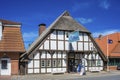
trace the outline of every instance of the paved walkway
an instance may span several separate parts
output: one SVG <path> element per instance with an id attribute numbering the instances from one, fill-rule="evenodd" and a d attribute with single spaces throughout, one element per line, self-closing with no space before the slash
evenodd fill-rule
<path id="1" fill-rule="evenodd" d="M 0 78 L 0 80 L 10 80 L 11 77 L 11 80 L 74 80 L 80 78 L 82 78 L 82 80 L 88 80 L 89 77 L 98 77 L 103 76 L 116 75 L 120 75 L 120 71 L 112 71 L 108 72 L 102 71 L 103 72 L 93 73 L 87 72 L 86 75 L 82 76 L 79 75 L 79 73 L 71 73 L 67 74 L 69 73 L 62 74 L 58 74 L 54 75 L 50 74 L 36 74 L 22 75 L 17 75 L 19 76 L 15 75 L 7 78 L 10 78 L 8 79 Z"/>
<path id="2" fill-rule="evenodd" d="M 11 76 L 0 76 L 0 80 L 10 80 L 11 78 Z"/>

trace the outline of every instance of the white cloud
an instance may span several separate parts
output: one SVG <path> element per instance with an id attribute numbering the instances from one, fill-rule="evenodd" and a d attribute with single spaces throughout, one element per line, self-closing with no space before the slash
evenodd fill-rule
<path id="1" fill-rule="evenodd" d="M 118 30 L 105 30 L 107 31 L 95 32 L 91 35 L 93 35 L 93 37 L 98 37 L 100 35 L 104 36 L 110 34 L 115 33 L 120 31 Z"/>
<path id="2" fill-rule="evenodd" d="M 83 24 L 85 24 L 93 22 L 94 21 L 90 18 L 76 18 L 76 20 Z"/>
<path id="3" fill-rule="evenodd" d="M 23 33 L 23 37 L 25 42 L 28 42 L 34 40 L 38 35 L 38 33 L 36 32 L 29 32 L 27 33 Z"/>
<path id="4" fill-rule="evenodd" d="M 108 10 L 110 6 L 110 2 L 109 4 L 108 0 L 99 0 L 101 1 L 99 6 L 103 8 L 104 9 Z"/>
<path id="5" fill-rule="evenodd" d="M 27 33 L 23 33 L 23 37 L 25 45 L 26 50 L 29 46 L 29 44 L 30 44 L 34 41 L 36 41 L 34 40 L 38 37 L 38 33 L 36 32 L 29 32 Z"/>

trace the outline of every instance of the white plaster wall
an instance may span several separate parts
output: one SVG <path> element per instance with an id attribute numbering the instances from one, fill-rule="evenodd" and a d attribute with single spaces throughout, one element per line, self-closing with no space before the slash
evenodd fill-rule
<path id="1" fill-rule="evenodd" d="M 53 54 L 53 58 L 56 58 L 57 56 L 56 52 Z"/>
<path id="2" fill-rule="evenodd" d="M 69 44 L 66 40 L 65 45 L 65 50 L 69 50 Z"/>
<path id="3" fill-rule="evenodd" d="M 34 54 L 34 59 L 41 59 L 39 58 L 40 56 L 39 52 L 36 52 L 35 56 Z"/>
<path id="4" fill-rule="evenodd" d="M 53 31 L 50 36 L 50 39 L 56 39 L 56 31 Z"/>
<path id="5" fill-rule="evenodd" d="M 85 51 L 89 50 L 88 47 L 88 43 L 84 43 L 84 50 L 87 50 Z"/>
<path id="6" fill-rule="evenodd" d="M 83 38 L 82 33 L 79 33 L 79 41 L 83 41 Z"/>
<path id="7" fill-rule="evenodd" d="M 52 68 L 47 68 L 47 72 L 52 72 Z"/>
<path id="8" fill-rule="evenodd" d="M 33 69 L 28 69 L 28 73 L 33 73 Z"/>
<path id="9" fill-rule="evenodd" d="M 103 67 L 100 67 L 100 70 L 103 70 Z"/>
<path id="10" fill-rule="evenodd" d="M 39 49 L 43 49 L 43 45 L 41 45 Z"/>
<path id="11" fill-rule="evenodd" d="M 56 48 L 56 41 L 51 41 L 51 49 L 56 50 L 57 46 Z"/>
<path id="12" fill-rule="evenodd" d="M 87 60 L 85 58 L 85 66 L 87 66 Z"/>
<path id="13" fill-rule="evenodd" d="M 91 54 L 89 54 L 88 58 L 91 59 Z"/>
<path id="14" fill-rule="evenodd" d="M 78 49 L 79 51 L 83 51 L 83 43 L 79 42 L 78 43 Z"/>
<path id="15" fill-rule="evenodd" d="M 40 70 L 38 69 L 34 69 L 34 73 L 39 73 Z"/>
<path id="16" fill-rule="evenodd" d="M 45 58 L 45 52 L 43 50 L 41 57 L 41 58 Z"/>
<path id="17" fill-rule="evenodd" d="M 62 61 L 63 65 L 63 67 L 66 67 L 66 63 L 67 65 L 66 60 L 67 59 L 63 59 Z"/>
<path id="18" fill-rule="evenodd" d="M 96 59 L 99 59 L 99 55 L 97 53 L 96 55 Z"/>
<path id="19" fill-rule="evenodd" d="M 66 68 L 62 68 L 62 71 L 66 72 Z"/>
<path id="20" fill-rule="evenodd" d="M 87 59 L 87 55 L 86 53 L 84 58 Z"/>
<path id="21" fill-rule="evenodd" d="M 51 58 L 51 56 L 47 51 L 47 58 Z"/>
<path id="22" fill-rule="evenodd" d="M 63 58 L 66 58 L 66 54 L 67 53 L 63 52 Z"/>
<path id="23" fill-rule="evenodd" d="M 52 71 L 57 71 L 59 69 L 55 68 L 52 68 Z"/>
<path id="24" fill-rule="evenodd" d="M 103 66 L 103 61 L 101 61 L 101 66 Z"/>
<path id="25" fill-rule="evenodd" d="M 101 71 L 102 69 L 103 71 L 103 67 L 89 67 L 89 70 L 93 69 L 97 69 Z"/>
<path id="26" fill-rule="evenodd" d="M 88 69 L 86 66 L 85 68 L 86 72 Z"/>
<path id="27" fill-rule="evenodd" d="M 44 44 L 44 49 L 49 49 L 49 41 L 47 39 Z"/>
<path id="28" fill-rule="evenodd" d="M 58 41 L 58 50 L 64 50 L 64 46 L 63 41 Z"/>
<path id="29" fill-rule="evenodd" d="M 58 40 L 64 40 L 64 32 L 62 31 L 58 31 Z"/>
<path id="30" fill-rule="evenodd" d="M 29 60 L 28 63 L 28 68 L 33 68 L 33 60 Z"/>
<path id="31" fill-rule="evenodd" d="M 61 52 L 58 52 L 58 58 L 62 58 Z"/>
<path id="32" fill-rule="evenodd" d="M 96 59 L 95 56 L 95 54 L 92 54 L 92 58 L 95 59 Z"/>
<path id="33" fill-rule="evenodd" d="M 88 35 L 89 42 L 91 42 L 91 40 Z"/>
<path id="34" fill-rule="evenodd" d="M 88 36 L 85 32 L 84 35 L 84 41 L 88 41 Z"/>
<path id="35" fill-rule="evenodd" d="M 39 68 L 40 66 L 39 67 L 40 63 L 39 60 L 34 60 L 34 68 Z"/>
<path id="36" fill-rule="evenodd" d="M 93 48 L 93 44 L 94 43 L 90 42 L 90 49 L 92 52 Z"/>
<path id="37" fill-rule="evenodd" d="M 52 71 L 64 71 L 65 73 L 66 69 L 67 68 L 52 68 Z"/>
<path id="38" fill-rule="evenodd" d="M 65 68 L 67 64 L 66 60 L 67 60 L 66 56 L 66 52 L 64 52 L 62 57 L 64 58 L 62 61 L 63 68 L 64 66 Z"/>
<path id="39" fill-rule="evenodd" d="M 41 68 L 41 73 L 45 73 L 46 68 Z"/>

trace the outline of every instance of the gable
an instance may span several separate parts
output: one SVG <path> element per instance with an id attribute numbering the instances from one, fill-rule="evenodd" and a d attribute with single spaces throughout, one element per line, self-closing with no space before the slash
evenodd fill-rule
<path id="1" fill-rule="evenodd" d="M 57 18 L 48 28 L 49 29 L 47 29 L 38 37 L 29 48 L 25 54 L 20 57 L 23 57 L 25 55 L 29 55 L 33 53 L 34 51 L 41 50 L 58 50 L 67 51 L 71 50 L 75 51 L 73 50 L 78 51 L 92 51 L 92 48 L 90 48 L 92 47 L 98 48 L 98 47 L 95 43 L 96 42 L 91 42 L 95 39 L 91 39 L 92 37 L 90 36 L 90 32 L 82 26 L 71 17 L 68 13 L 69 12 L 65 12 Z M 79 38 L 82 38 L 81 41 L 76 42 L 69 44 L 68 39 L 66 36 L 68 35 L 65 33 L 71 33 L 69 32 L 74 31 L 77 30 L 81 33 L 80 34 Z M 106 58 L 102 52 L 100 52 L 100 48 L 98 52 L 99 52 L 99 53 L 103 58 L 103 60 L 106 60 Z M 71 44 L 71 48 L 70 46 Z M 90 47 L 90 45 L 92 46 Z M 94 44 L 94 47 L 93 45 Z"/>
<path id="2" fill-rule="evenodd" d="M 97 38 L 95 39 L 97 43 L 100 47 L 104 54 L 107 56 L 107 45 L 109 49 L 108 50 L 108 56 L 111 57 L 120 57 L 120 53 L 119 55 L 120 51 L 120 48 L 119 50 L 120 44 L 119 40 L 120 42 L 120 33 L 115 33 L 111 34 L 104 36 L 100 37 L 102 38 Z M 107 43 L 108 39 L 113 41 L 111 42 L 113 43 Z"/>

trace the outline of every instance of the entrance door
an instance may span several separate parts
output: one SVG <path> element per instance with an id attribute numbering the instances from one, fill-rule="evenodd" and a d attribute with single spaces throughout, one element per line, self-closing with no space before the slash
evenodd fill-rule
<path id="1" fill-rule="evenodd" d="M 82 53 L 68 53 L 68 72 L 77 72 L 77 68 L 79 64 L 81 64 Z"/>
<path id="2" fill-rule="evenodd" d="M 1 64 L 0 66 L 1 72 L 0 70 L 1 75 L 11 75 L 11 65 L 10 58 L 1 58 L 0 63 Z"/>
<path id="3" fill-rule="evenodd" d="M 75 72 L 75 57 L 74 59 L 75 53 L 68 53 L 68 72 Z"/>

